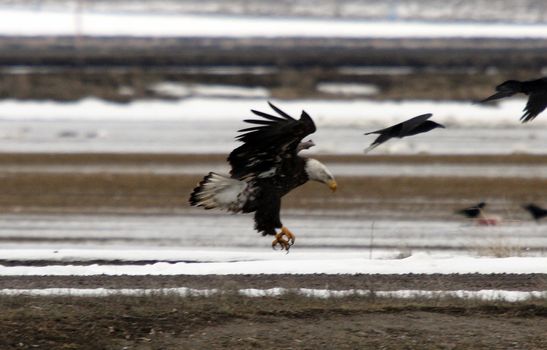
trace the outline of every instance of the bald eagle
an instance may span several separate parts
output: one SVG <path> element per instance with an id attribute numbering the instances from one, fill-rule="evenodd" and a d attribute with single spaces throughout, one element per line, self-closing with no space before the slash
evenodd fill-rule
<path id="1" fill-rule="evenodd" d="M 235 213 L 254 213 L 255 229 L 263 235 L 274 235 L 273 248 L 279 247 L 288 251 L 295 241 L 295 235 L 283 225 L 280 219 L 281 197 L 310 180 L 326 183 L 333 192 L 338 186 L 331 172 L 317 159 L 299 157 L 298 152 L 314 145 L 312 141 L 302 142 L 302 139 L 316 131 L 315 124 L 309 115 L 303 110 L 299 121 L 293 118 L 268 101 L 270 107 L 280 116 L 276 116 L 254 110 L 250 111 L 263 119 L 248 119 L 244 121 L 254 126 L 239 130 L 240 134 L 235 139 L 244 143 L 232 151 L 227 159 L 232 168 L 229 176 L 211 172 L 205 176 L 191 194 L 189 201 L 192 206 L 200 206 L 206 209 L 220 208 Z"/>

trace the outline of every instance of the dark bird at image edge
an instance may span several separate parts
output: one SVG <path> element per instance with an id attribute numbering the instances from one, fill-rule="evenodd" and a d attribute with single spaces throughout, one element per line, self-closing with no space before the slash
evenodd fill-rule
<path id="1" fill-rule="evenodd" d="M 533 218 L 534 220 L 538 221 L 545 217 L 547 217 L 547 209 L 545 209 L 535 204 L 531 203 L 524 206 L 523 207 L 524 209 L 528 211 Z"/>
<path id="2" fill-rule="evenodd" d="M 522 93 L 528 96 L 528 100 L 524 109 L 524 113 L 520 119 L 523 123 L 531 121 L 537 117 L 540 113 L 544 111 L 547 106 L 547 76 L 539 79 L 525 81 L 509 80 L 504 82 L 496 87 L 496 93 L 478 102 L 483 103 L 503 98 L 512 96 L 518 93 Z"/>

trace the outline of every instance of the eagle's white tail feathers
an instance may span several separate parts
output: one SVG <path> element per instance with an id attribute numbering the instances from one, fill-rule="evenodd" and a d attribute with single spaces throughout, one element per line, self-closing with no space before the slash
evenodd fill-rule
<path id="1" fill-rule="evenodd" d="M 245 202 L 245 199 L 243 193 L 247 186 L 246 182 L 231 178 L 227 176 L 211 172 L 206 176 L 204 178 L 194 190 L 190 198 L 190 204 L 194 206 L 201 206 L 207 209 L 217 208 L 227 210 L 234 212 L 239 212 Z"/>

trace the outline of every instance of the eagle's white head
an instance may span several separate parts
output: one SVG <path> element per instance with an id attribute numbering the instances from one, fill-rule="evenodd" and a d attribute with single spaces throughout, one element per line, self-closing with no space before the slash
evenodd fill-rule
<path id="1" fill-rule="evenodd" d="M 315 159 L 308 158 L 306 161 L 305 170 L 310 180 L 312 180 L 324 183 L 329 186 L 330 189 L 334 192 L 337 188 L 337 184 L 333 175 L 324 164 Z"/>

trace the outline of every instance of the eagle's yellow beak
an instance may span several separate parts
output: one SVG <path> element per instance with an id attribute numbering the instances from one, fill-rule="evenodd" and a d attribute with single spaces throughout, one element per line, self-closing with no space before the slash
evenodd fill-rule
<path id="1" fill-rule="evenodd" d="M 332 192 L 335 192 L 337 188 L 337 182 L 333 179 L 334 180 L 329 180 L 327 183 L 328 187 L 330 188 Z"/>

